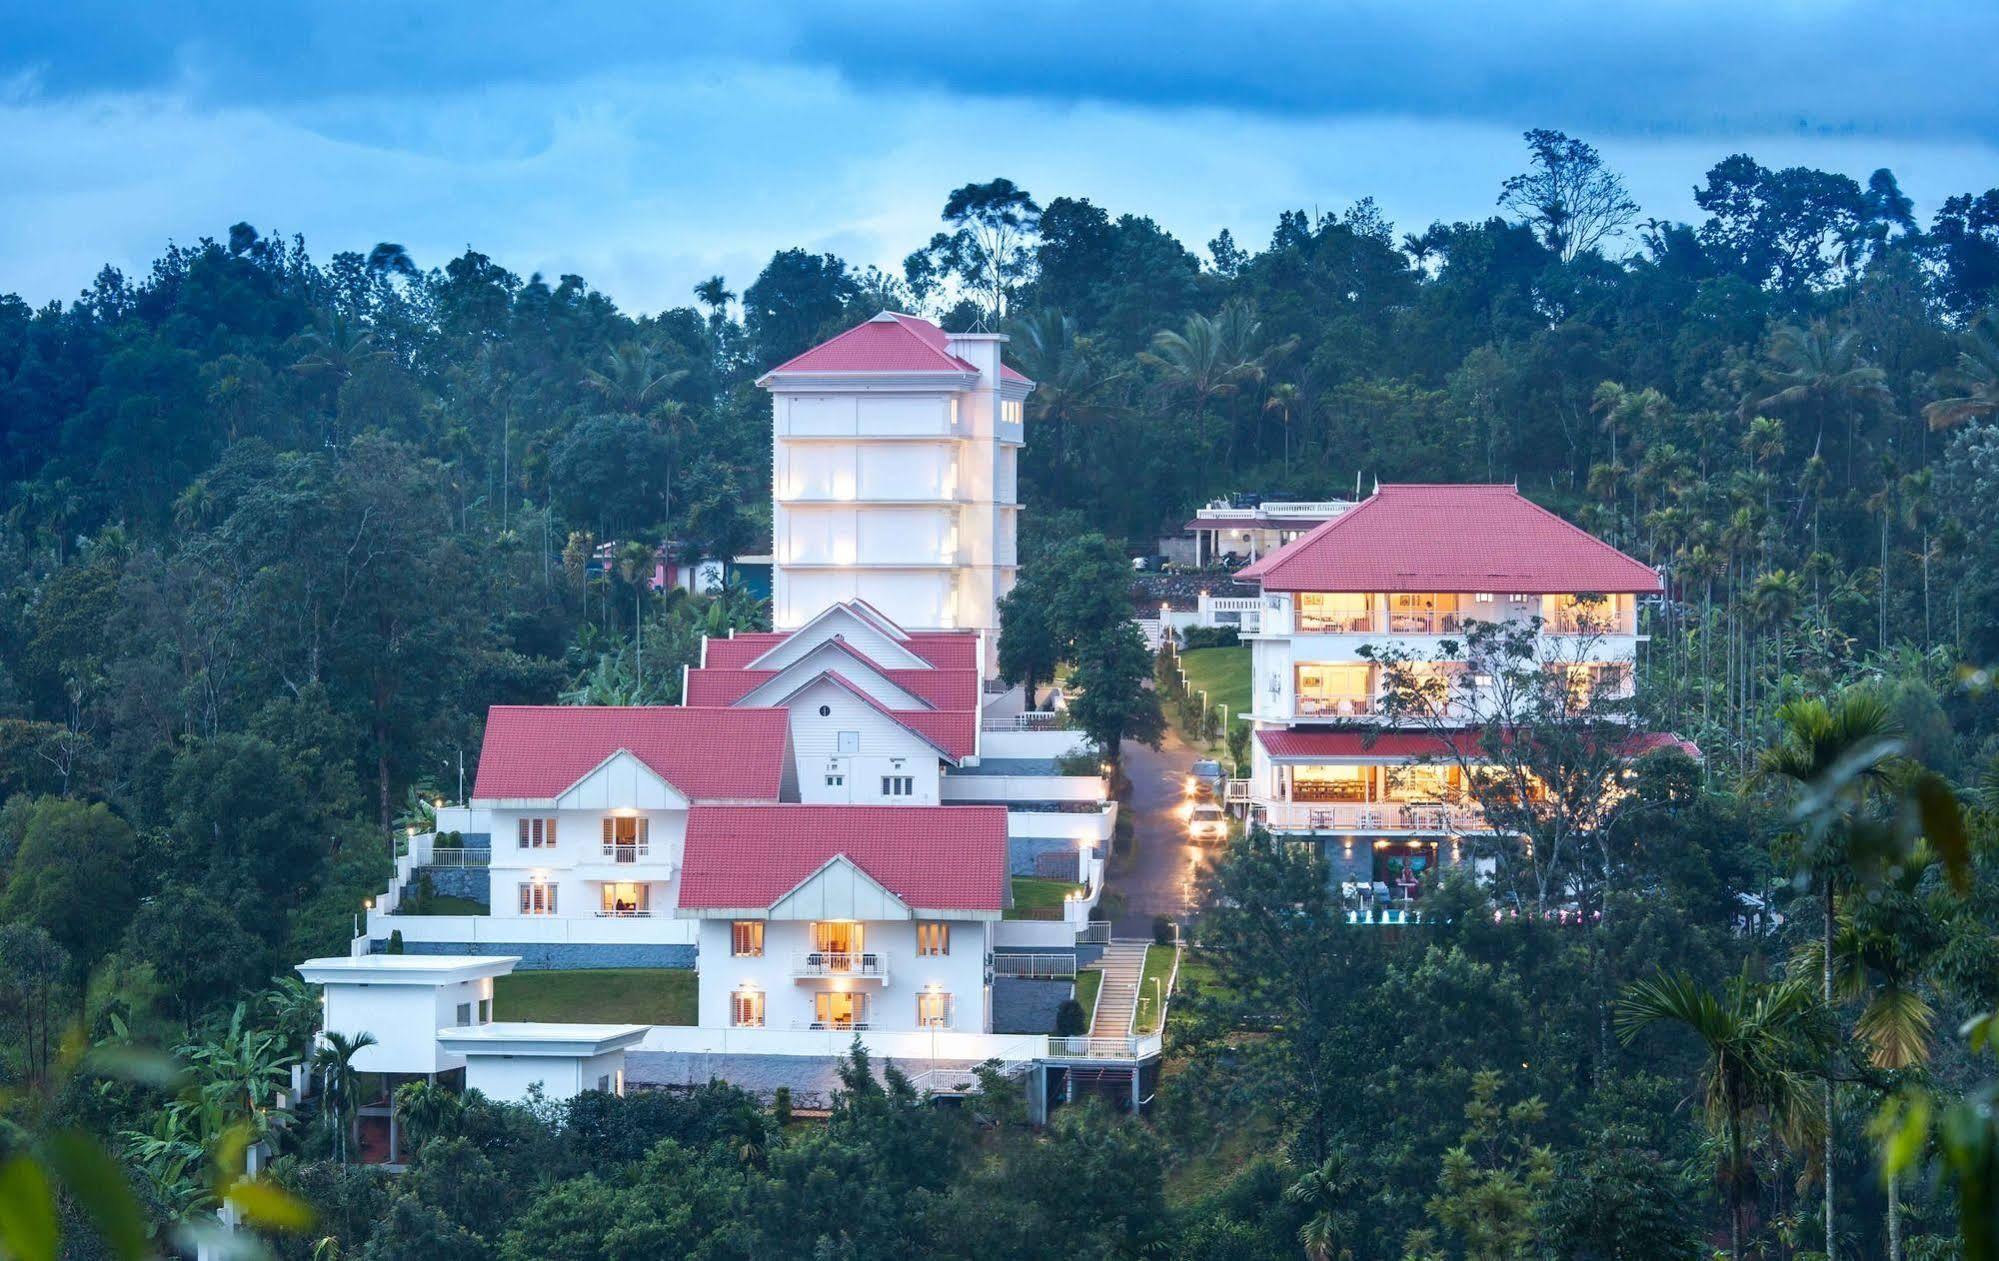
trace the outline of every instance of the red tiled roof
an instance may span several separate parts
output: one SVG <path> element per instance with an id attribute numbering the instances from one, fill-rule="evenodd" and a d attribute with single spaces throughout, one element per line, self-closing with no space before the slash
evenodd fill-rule
<path id="1" fill-rule="evenodd" d="M 626 750 L 692 800 L 777 801 L 788 762 L 788 719 L 782 710 L 691 707 L 495 706 L 489 711 L 472 798 L 556 798 L 618 750 Z"/>
<path id="2" fill-rule="evenodd" d="M 876 709 L 920 735 L 954 761 L 970 756 L 977 746 L 981 690 L 977 632 L 963 631 L 905 633 L 870 604 L 863 606 L 868 614 L 904 637 L 897 642 L 926 663 L 926 667 L 885 667 L 844 637 L 835 636 L 824 641 L 924 703 L 928 708 L 892 708 L 850 686 Z M 699 706 L 732 706 L 790 668 L 751 668 L 751 664 L 791 638 L 795 632 L 760 632 L 706 641 L 703 667 L 687 670 L 684 703 Z"/>
<path id="3" fill-rule="evenodd" d="M 1357 506 L 1237 573 L 1238 580 L 1258 581 L 1271 591 L 1399 591 L 1559 593 L 1653 593 L 1662 589 L 1656 571 L 1525 499 L 1509 484 L 1387 484 Z"/>
<path id="4" fill-rule="evenodd" d="M 1481 756 L 1480 731 L 1463 729 L 1447 737 L 1425 731 L 1387 730 L 1376 733 L 1350 728 L 1259 729 L 1255 736 L 1271 757 L 1283 759 L 1331 759 L 1354 760 L 1406 758 L 1443 758 L 1461 753 L 1467 760 L 1477 761 Z M 1644 732 L 1628 736 L 1619 752 L 1633 759 L 1666 747 L 1674 747 L 1691 757 L 1700 758 L 1698 746 L 1674 733 Z"/>
<path id="5" fill-rule="evenodd" d="M 678 904 L 695 909 L 769 907 L 836 856 L 841 854 L 912 908 L 999 911 L 1004 905 L 1007 874 L 1007 821 L 1004 807 L 791 805 L 699 806 L 689 812 Z"/>
<path id="6" fill-rule="evenodd" d="M 885 311 L 773 368 L 769 372 L 862 373 L 875 372 L 976 374 L 978 367 L 949 351 L 948 334 L 932 322 L 912 315 Z M 1026 377 L 1002 363 L 999 373 L 1003 379 L 1030 384 Z"/>

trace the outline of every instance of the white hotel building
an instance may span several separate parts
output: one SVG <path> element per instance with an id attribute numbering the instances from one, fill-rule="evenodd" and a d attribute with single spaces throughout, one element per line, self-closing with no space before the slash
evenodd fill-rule
<path id="1" fill-rule="evenodd" d="M 1244 628 L 1252 649 L 1252 762 L 1248 779 L 1231 785 L 1230 797 L 1276 834 L 1323 842 L 1339 881 L 1383 884 L 1407 895 L 1427 868 L 1459 857 L 1459 837 L 1487 830 L 1451 750 L 1471 747 L 1478 733 L 1398 730 L 1379 712 L 1384 672 L 1361 649 L 1404 649 L 1423 668 L 1449 672 L 1464 667 L 1436 659 L 1445 643 L 1461 643 L 1471 622 L 1525 623 L 1539 618 L 1538 655 L 1548 668 L 1582 673 L 1601 696 L 1629 695 L 1638 646 L 1637 601 L 1662 589 L 1656 571 L 1526 500 L 1510 485 L 1392 484 L 1236 575 L 1260 590 L 1260 607 Z M 1634 733 L 1631 754 L 1686 743 L 1667 735 Z"/>
<path id="2" fill-rule="evenodd" d="M 1033 384 L 1001 362 L 1002 334 L 947 333 L 920 317 L 885 312 L 767 372 L 759 381 L 773 399 L 773 622 L 778 630 L 795 629 L 835 603 L 860 598 L 911 631 L 969 629 L 985 636 L 985 672 L 995 672 L 999 599 L 1013 587 L 1017 563 L 1018 455 L 1024 440 L 1023 403 Z"/>

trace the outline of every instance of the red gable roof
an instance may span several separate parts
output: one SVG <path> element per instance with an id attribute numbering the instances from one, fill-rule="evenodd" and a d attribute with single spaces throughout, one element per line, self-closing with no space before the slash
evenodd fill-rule
<path id="1" fill-rule="evenodd" d="M 912 315 L 885 311 L 769 370 L 773 373 L 796 372 L 827 373 L 977 373 L 978 367 L 949 351 L 948 334 L 932 322 Z M 1031 384 L 1025 377 L 1002 363 L 1000 375 L 1007 380 Z"/>
<path id="2" fill-rule="evenodd" d="M 840 854 L 912 908 L 996 911 L 1003 909 L 1007 879 L 1007 821 L 1004 807 L 791 805 L 699 806 L 689 811 L 678 904 L 691 909 L 769 907 Z"/>
<path id="3" fill-rule="evenodd" d="M 669 707 L 495 706 L 489 712 L 472 798 L 555 798 L 623 748 L 692 800 L 777 801 L 788 764 L 788 720 L 783 710 Z"/>
<path id="4" fill-rule="evenodd" d="M 895 709 L 865 697 L 878 710 L 936 745 L 945 755 L 955 761 L 971 755 L 976 750 L 981 692 L 977 633 L 972 631 L 910 632 L 899 644 L 929 664 L 927 668 L 884 666 L 838 635 L 824 641 L 925 703 L 928 709 Z M 684 703 L 695 706 L 732 706 L 786 671 L 748 666 L 791 637 L 794 632 L 760 632 L 706 641 L 704 666 L 687 670 Z M 868 606 L 877 618 L 892 626 L 885 617 Z"/>
<path id="5" fill-rule="evenodd" d="M 1240 571 L 1237 577 L 1272 591 L 1603 593 L 1653 593 L 1662 589 L 1657 572 L 1524 498 L 1509 484 L 1388 484 L 1354 508 Z"/>
<path id="6" fill-rule="evenodd" d="M 1353 728 L 1302 728 L 1298 729 L 1262 729 L 1255 732 L 1258 740 L 1272 758 L 1308 760 L 1368 760 L 1442 758 L 1462 754 L 1469 761 L 1480 759 L 1480 731 L 1462 730 L 1445 737 L 1428 731 L 1386 730 L 1373 733 Z M 1660 732 L 1640 732 L 1628 736 L 1619 752 L 1632 759 L 1663 748 L 1674 747 L 1693 758 L 1700 758 L 1698 747 L 1681 736 Z"/>

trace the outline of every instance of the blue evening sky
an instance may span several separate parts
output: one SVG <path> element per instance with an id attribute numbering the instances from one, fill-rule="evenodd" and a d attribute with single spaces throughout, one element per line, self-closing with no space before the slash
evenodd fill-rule
<path id="1" fill-rule="evenodd" d="M 1855 175 L 1891 166 L 1925 220 L 1945 195 L 1999 186 L 1999 95 L 1990 90 L 1999 3 L 1935 0 L 1921 5 L 1764 0 L 1320 2 L 821 0 L 745 0 L 732 4 L 422 0 L 263 4 L 0 0 L 0 287 L 38 302 L 73 296 L 106 261 L 137 272 L 169 241 L 223 234 L 234 221 L 305 235 L 315 257 L 395 239 L 427 268 L 472 245 L 521 274 L 578 272 L 632 311 L 686 303 L 694 282 L 718 271 L 740 290 L 775 249 L 796 244 L 890 267 L 929 236 L 950 187 L 1005 174 L 1044 200 L 1062 193 L 1153 216 L 1197 250 L 1222 227 L 1255 246 L 1285 208 L 1336 210 L 1372 194 L 1401 230 L 1491 213 L 1500 180 L 1522 166 L 1520 130 L 1552 126 L 1595 142 L 1652 216 L 1694 219 L 1691 190 L 1712 161 L 1741 150 L 1770 165 L 1811 164 Z"/>

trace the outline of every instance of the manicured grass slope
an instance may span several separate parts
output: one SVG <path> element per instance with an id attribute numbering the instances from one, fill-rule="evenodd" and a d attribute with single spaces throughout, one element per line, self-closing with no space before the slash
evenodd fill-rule
<path id="1" fill-rule="evenodd" d="M 1180 655 L 1190 689 L 1197 691 L 1206 690 L 1209 706 L 1226 705 L 1231 718 L 1249 711 L 1251 703 L 1251 648 L 1243 646 L 1231 648 L 1206 648 L 1189 650 Z"/>
<path id="2" fill-rule="evenodd" d="M 1161 1011 L 1155 995 L 1171 997 L 1167 988 L 1174 969 L 1173 965 L 1176 952 L 1174 947 L 1153 945 L 1148 947 L 1143 971 L 1140 979 L 1137 1008 L 1134 1020 L 1134 1031 L 1138 1033 L 1150 1033 L 1159 1031 Z"/>
<path id="3" fill-rule="evenodd" d="M 1040 877 L 1013 877 L 1011 881 L 1014 906 L 1005 913 L 1005 918 L 1050 918 L 1045 912 L 1059 910 L 1065 898 L 1072 892 L 1080 892 L 1083 887 L 1074 882 Z"/>
<path id="4" fill-rule="evenodd" d="M 681 1025 L 697 1023 L 697 974 L 691 969 L 632 969 L 517 972 L 496 980 L 495 1018 L 504 1021 Z"/>

